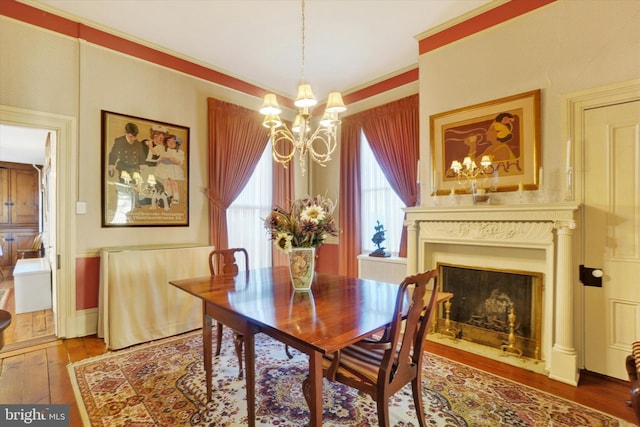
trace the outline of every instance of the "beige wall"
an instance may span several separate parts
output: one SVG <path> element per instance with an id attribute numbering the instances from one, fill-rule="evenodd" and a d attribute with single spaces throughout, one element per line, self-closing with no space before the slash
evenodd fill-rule
<path id="1" fill-rule="evenodd" d="M 565 175 L 566 125 L 562 121 L 562 96 L 575 92 L 640 78 L 640 2 L 635 0 L 560 0 L 513 20 L 420 56 L 419 61 L 420 78 L 421 144 L 421 173 L 422 179 L 421 198 L 423 206 L 430 203 L 430 184 L 429 115 L 541 88 L 541 149 L 545 191 L 549 192 L 547 201 L 557 201 L 563 197 Z"/>

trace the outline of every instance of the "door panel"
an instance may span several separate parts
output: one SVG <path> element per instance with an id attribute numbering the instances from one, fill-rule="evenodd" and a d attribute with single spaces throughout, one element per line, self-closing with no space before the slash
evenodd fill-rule
<path id="1" fill-rule="evenodd" d="M 9 224 L 9 211 L 10 201 L 9 197 L 10 195 L 9 182 L 10 170 L 4 167 L 0 167 L 0 224 L 4 225 Z"/>
<path id="2" fill-rule="evenodd" d="M 22 169 L 11 169 L 11 191 L 13 204 L 11 208 L 11 225 L 38 224 L 39 220 L 39 173 L 35 168 L 30 170 Z"/>
<path id="3" fill-rule="evenodd" d="M 586 110 L 584 114 L 585 134 L 584 150 L 585 176 L 585 262 L 585 266 L 603 270 L 602 287 L 585 287 L 585 368 L 590 371 L 626 380 L 627 374 L 623 364 L 632 342 L 640 339 L 640 287 L 638 282 L 640 275 L 640 100 Z"/>

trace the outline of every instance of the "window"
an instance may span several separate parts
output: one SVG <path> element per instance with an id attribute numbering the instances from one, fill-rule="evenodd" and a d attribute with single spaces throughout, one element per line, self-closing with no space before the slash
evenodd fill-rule
<path id="1" fill-rule="evenodd" d="M 371 240 L 376 230 L 377 220 L 384 226 L 386 240 L 380 244 L 384 248 L 386 253 L 397 256 L 399 250 L 401 234 L 404 216 L 404 204 L 391 187 L 376 160 L 363 132 L 361 132 L 362 137 L 360 162 L 361 168 L 361 227 L 362 249 L 363 253 L 373 251 L 378 248 Z"/>
<path id="2" fill-rule="evenodd" d="M 263 219 L 266 218 L 272 208 L 272 179 L 273 175 L 272 168 L 273 164 L 270 145 L 268 143 L 253 174 L 244 189 L 227 210 L 227 219 L 229 247 L 245 247 L 249 254 L 249 261 L 251 269 L 271 266 L 271 256 L 272 242 L 268 237 L 263 225 Z"/>

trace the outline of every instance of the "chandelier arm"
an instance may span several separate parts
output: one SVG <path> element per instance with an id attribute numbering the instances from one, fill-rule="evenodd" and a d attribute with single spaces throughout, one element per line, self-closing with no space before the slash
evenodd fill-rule
<path id="1" fill-rule="evenodd" d="M 323 164 L 331 160 L 331 156 L 337 147 L 337 142 L 335 128 L 327 128 L 319 127 L 309 139 L 307 143 L 307 149 L 313 160 L 325 166 L 327 164 Z M 313 147 L 319 143 L 323 143 L 320 145 L 325 149 L 320 151 Z"/>
<path id="2" fill-rule="evenodd" d="M 271 134 L 272 156 L 275 161 L 282 164 L 286 167 L 288 162 L 292 160 L 296 151 L 296 145 L 294 135 L 284 126 L 276 129 L 272 127 Z M 286 147 L 289 146 L 291 151 L 287 150 L 284 152 L 278 151 L 283 149 L 283 145 Z M 281 144 L 281 142 L 285 142 L 286 144 Z"/>

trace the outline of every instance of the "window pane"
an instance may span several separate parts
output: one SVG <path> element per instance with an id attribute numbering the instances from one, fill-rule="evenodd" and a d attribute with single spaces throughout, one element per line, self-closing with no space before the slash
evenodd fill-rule
<path id="1" fill-rule="evenodd" d="M 361 158 L 361 195 L 362 199 L 361 216 L 361 222 L 362 248 L 363 252 L 371 252 L 378 248 L 371 240 L 375 232 L 375 228 L 378 220 L 384 227 L 386 240 L 381 243 L 381 247 L 385 248 L 385 252 L 397 255 L 399 250 L 404 213 L 402 209 L 406 206 L 392 189 L 377 162 L 371 150 L 363 132 L 362 135 Z"/>
<path id="2" fill-rule="evenodd" d="M 263 225 L 263 221 L 269 213 L 272 207 L 272 159 L 270 145 L 268 143 L 251 178 L 241 193 L 227 211 L 227 218 L 229 247 L 245 247 L 249 254 L 249 263 L 251 269 L 271 266 L 271 253 L 272 243 L 269 239 Z"/>

